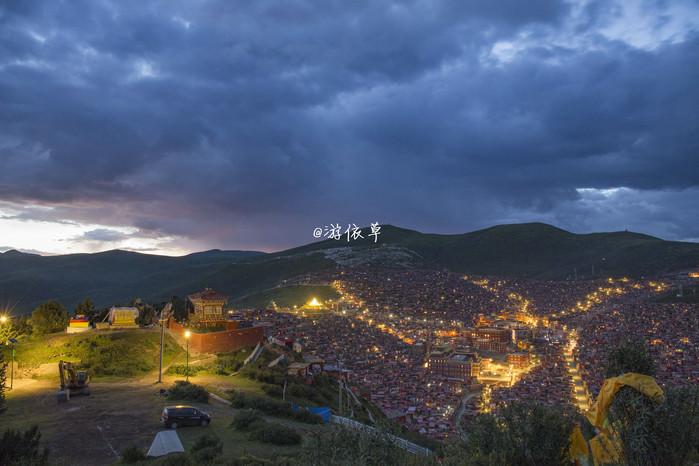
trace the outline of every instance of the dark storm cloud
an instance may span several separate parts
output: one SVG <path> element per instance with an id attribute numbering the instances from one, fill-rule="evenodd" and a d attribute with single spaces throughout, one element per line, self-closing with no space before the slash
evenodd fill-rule
<path id="1" fill-rule="evenodd" d="M 648 48 L 605 32 L 611 25 L 625 27 L 620 8 L 607 3 L 507 2 L 235 2 L 8 2 L 0 10 L 0 201 L 51 206 L 35 215 L 62 221 L 138 228 L 139 235 L 173 237 L 192 247 L 276 248 L 310 240 L 312 227 L 333 222 L 366 224 L 375 220 L 435 231 L 459 231 L 499 222 L 542 219 L 580 230 L 631 226 L 675 238 L 697 238 L 677 205 L 696 199 L 698 176 L 699 37 L 694 22 Z M 665 213 L 661 218 L 639 209 L 611 221 L 605 219 L 631 198 L 644 199 Z M 594 189 L 621 188 L 620 194 L 594 200 Z M 644 5 L 649 15 L 665 13 L 663 3 Z M 15 216 L 35 219 L 31 210 Z M 85 234 L 103 236 L 99 229 Z"/>
<path id="2" fill-rule="evenodd" d="M 129 234 L 114 230 L 101 228 L 101 229 L 89 230 L 76 239 L 83 240 L 105 242 L 110 242 L 121 241 L 129 237 Z"/>

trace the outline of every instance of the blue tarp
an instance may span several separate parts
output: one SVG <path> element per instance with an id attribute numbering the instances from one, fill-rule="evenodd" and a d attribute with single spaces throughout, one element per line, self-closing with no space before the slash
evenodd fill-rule
<path id="1" fill-rule="evenodd" d="M 302 409 L 306 410 L 321 417 L 323 423 L 327 423 L 330 422 L 330 418 L 331 412 L 329 407 L 303 407 L 292 403 L 292 409 L 295 411 Z"/>

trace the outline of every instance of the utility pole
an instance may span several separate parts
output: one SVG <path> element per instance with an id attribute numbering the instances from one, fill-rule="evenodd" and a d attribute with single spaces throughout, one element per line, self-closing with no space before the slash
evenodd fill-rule
<path id="1" fill-rule="evenodd" d="M 18 341 L 14 338 L 10 338 L 9 341 L 12 345 L 11 348 L 12 354 L 11 352 L 12 357 L 11 362 L 11 371 L 10 390 L 14 389 L 13 388 L 14 375 L 15 355 L 15 345 Z"/>
<path id="2" fill-rule="evenodd" d="M 342 416 L 342 379 L 341 376 L 339 380 L 338 378 L 338 390 L 339 394 L 338 411 L 338 415 Z M 340 374 L 342 373 L 341 364 L 341 359 L 338 358 L 338 366 Z"/>
<path id="3" fill-rule="evenodd" d="M 184 335 L 186 342 L 186 357 L 185 382 L 188 382 L 189 372 L 189 339 L 191 335 L 191 333 L 189 330 L 185 330 Z"/>
<path id="4" fill-rule="evenodd" d="M 161 311 L 159 319 L 160 327 L 160 343 L 159 366 L 159 374 L 157 383 L 162 383 L 163 356 L 164 342 L 164 327 L 165 323 L 169 317 L 170 311 L 172 306 L 172 302 L 168 302 Z"/>

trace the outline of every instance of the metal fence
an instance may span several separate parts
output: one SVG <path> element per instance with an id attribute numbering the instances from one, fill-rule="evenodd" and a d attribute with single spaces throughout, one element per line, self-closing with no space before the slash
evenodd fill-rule
<path id="1" fill-rule="evenodd" d="M 335 415 L 330 415 L 330 422 L 333 423 L 346 426 L 358 430 L 373 434 L 384 436 L 395 445 L 411 453 L 426 456 L 431 455 L 433 452 L 427 448 L 421 446 L 391 434 L 383 432 L 375 428 L 351 419 Z"/>

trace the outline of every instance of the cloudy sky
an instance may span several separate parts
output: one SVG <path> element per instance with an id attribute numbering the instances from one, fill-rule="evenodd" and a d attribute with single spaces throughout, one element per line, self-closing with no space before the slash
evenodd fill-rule
<path id="1" fill-rule="evenodd" d="M 0 250 L 10 247 L 53 253 L 95 251 L 118 248 L 173 254 L 212 248 L 274 250 L 313 241 L 312 229 L 332 223 L 390 223 L 423 231 L 456 233 L 503 223 L 544 221 L 576 232 L 634 230 L 674 239 L 699 241 L 699 3 L 695 1 L 616 1 L 479 0 L 467 1 L 305 1 L 121 0 L 49 1 L 7 0 L 0 2 Z"/>

